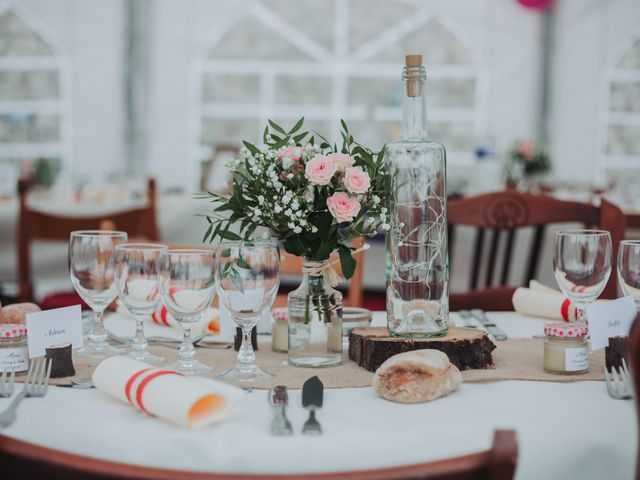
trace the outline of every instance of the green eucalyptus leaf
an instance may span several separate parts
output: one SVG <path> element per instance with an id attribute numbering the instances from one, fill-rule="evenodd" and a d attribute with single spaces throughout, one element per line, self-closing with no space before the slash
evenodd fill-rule
<path id="1" fill-rule="evenodd" d="M 305 247 L 302 241 L 296 234 L 292 236 L 287 238 L 283 241 L 284 247 L 287 252 L 297 256 L 302 256 L 305 251 Z"/>
<path id="2" fill-rule="evenodd" d="M 255 156 L 260 155 L 261 152 L 260 151 L 256 146 L 246 141 L 243 141 L 244 146 L 248 149 L 251 154 Z"/>
<path id="3" fill-rule="evenodd" d="M 268 123 L 274 130 L 284 135 L 287 135 L 287 132 L 280 126 L 271 120 L 269 118 Z"/>
<path id="4" fill-rule="evenodd" d="M 343 274 L 347 279 L 351 278 L 355 271 L 356 265 L 356 261 L 353 257 L 350 249 L 344 245 L 340 244 L 338 247 L 338 251 Z"/>
<path id="5" fill-rule="evenodd" d="M 290 135 L 298 131 L 302 126 L 304 122 L 304 117 L 301 117 L 297 122 L 292 128 L 289 132 L 289 136 Z"/>
<path id="6" fill-rule="evenodd" d="M 243 239 L 238 235 L 237 234 L 226 229 L 220 231 L 219 234 L 222 238 L 231 241 L 238 241 Z"/>
<path id="7" fill-rule="evenodd" d="M 243 294 L 244 294 L 244 287 L 242 277 L 236 269 L 232 268 L 231 268 L 229 272 L 229 275 L 235 287 Z"/>

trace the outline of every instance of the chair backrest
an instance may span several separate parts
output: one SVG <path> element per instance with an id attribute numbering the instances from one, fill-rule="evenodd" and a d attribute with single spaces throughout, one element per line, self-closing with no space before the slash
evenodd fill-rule
<path id="1" fill-rule="evenodd" d="M 185 480 L 274 480 L 278 479 L 291 480 L 383 480 L 391 479 L 400 480 L 466 480 L 472 478 L 476 480 L 513 480 L 517 463 L 518 449 L 515 431 L 495 431 L 491 450 L 440 461 L 384 469 L 297 475 L 221 474 L 171 470 L 141 467 L 100 460 L 94 458 L 71 454 L 35 445 L 0 434 L 0 463 L 7 478 L 46 478 L 52 480 L 79 480 L 89 478 L 99 480 L 172 480 L 178 478 Z"/>
<path id="2" fill-rule="evenodd" d="M 348 281 L 348 289 L 343 301 L 343 306 L 361 306 L 363 291 L 363 281 L 362 277 L 364 260 L 364 251 L 353 254 L 356 261 L 356 268 L 352 277 Z M 280 273 L 284 275 L 302 275 L 302 265 L 301 258 L 281 250 L 282 260 L 280 267 Z M 284 293 L 279 293 L 274 302 L 273 308 L 283 307 L 287 305 L 287 295 Z M 333 253 L 330 258 L 333 261 L 337 261 L 334 265 L 338 274 L 342 277 L 342 271 L 337 254 Z M 365 242 L 362 238 L 353 239 L 352 247 L 359 248 L 363 246 Z"/>
<path id="3" fill-rule="evenodd" d="M 596 227 L 610 232 L 613 245 L 612 263 L 614 264 L 619 243 L 624 237 L 625 227 L 625 216 L 619 208 L 603 199 L 600 206 L 571 201 L 565 201 L 542 195 L 535 195 L 511 190 L 507 190 L 449 201 L 448 208 L 450 259 L 454 256 L 453 248 L 455 236 L 455 226 L 462 225 L 477 227 L 470 273 L 470 289 L 488 288 L 497 285 L 494 281 L 495 273 L 499 275 L 498 286 L 507 286 L 517 229 L 524 227 L 534 227 L 534 232 L 527 258 L 523 286 L 536 277 L 538 262 L 543 243 L 546 225 L 556 223 L 578 222 L 592 228 Z M 616 275 L 612 275 L 603 293 L 603 298 L 615 298 L 617 294 L 616 285 Z M 487 258 L 484 279 L 480 278 L 483 258 Z M 489 256 L 483 256 L 485 241 L 490 243 Z M 497 255 L 501 250 L 503 254 L 501 263 Z M 504 240 L 504 248 L 499 248 Z"/>
<path id="4" fill-rule="evenodd" d="M 19 203 L 19 213 L 17 233 L 17 246 L 18 254 L 17 259 L 19 291 L 19 297 L 21 301 L 33 301 L 33 292 L 31 278 L 31 243 L 36 240 L 47 240 L 68 242 L 70 233 L 75 230 L 117 229 L 128 232 L 130 238 L 142 238 L 152 241 L 159 241 L 159 235 L 156 217 L 156 191 L 154 179 L 148 179 L 147 188 L 147 200 L 145 205 L 139 208 L 125 210 L 98 216 L 63 216 L 36 210 L 28 205 L 29 182 L 22 178 L 18 181 Z"/>

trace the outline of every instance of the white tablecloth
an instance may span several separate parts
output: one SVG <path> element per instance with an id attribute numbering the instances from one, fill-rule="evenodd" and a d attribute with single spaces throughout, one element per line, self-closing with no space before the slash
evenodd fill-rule
<path id="1" fill-rule="evenodd" d="M 427 461 L 465 454 L 489 448 L 492 432 L 498 428 L 512 428 L 518 432 L 520 449 L 517 479 L 632 479 L 637 444 L 634 402 L 610 399 L 602 382 L 579 382 L 567 384 L 510 381 L 484 384 L 464 384 L 451 396 L 425 404 L 399 405 L 378 398 L 370 388 L 326 390 L 324 406 L 318 416 L 324 430 L 323 436 L 311 437 L 299 434 L 307 413 L 300 407 L 300 391 L 291 391 L 288 413 L 297 434 L 288 438 L 271 437 L 268 432 L 271 414 L 264 391 L 255 390 L 246 394 L 233 419 L 225 423 L 200 431 L 180 430 L 160 420 L 145 416 L 95 390 L 80 390 L 52 387 L 45 399 L 26 399 L 19 408 L 17 423 L 0 433 L 45 446 L 110 460 L 158 467 L 229 472 L 308 472 L 371 468 Z M 524 336 L 541 333 L 543 321 L 523 318 L 513 312 L 491 315 L 510 336 Z M 0 410 L 10 401 L 0 398 Z"/>

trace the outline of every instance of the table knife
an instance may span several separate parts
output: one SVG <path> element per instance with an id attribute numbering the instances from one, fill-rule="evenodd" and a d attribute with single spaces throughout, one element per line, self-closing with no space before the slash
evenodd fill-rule
<path id="1" fill-rule="evenodd" d="M 321 426 L 317 420 L 315 414 L 316 410 L 322 407 L 323 401 L 323 393 L 324 387 L 320 379 L 316 376 L 310 378 L 303 384 L 302 393 L 302 403 L 303 407 L 309 410 L 309 417 L 303 426 L 303 434 L 317 435 L 322 433 Z"/>
<path id="2" fill-rule="evenodd" d="M 497 341 L 503 341 L 507 339 L 506 333 L 491 320 L 489 318 L 483 310 L 475 309 L 471 311 L 471 315 L 484 327 L 489 331 Z"/>
<path id="3" fill-rule="evenodd" d="M 293 431 L 290 423 L 286 416 L 285 410 L 288 403 L 288 395 L 286 386 L 279 385 L 269 390 L 269 403 L 271 404 L 274 415 L 270 428 L 271 435 L 282 436 L 291 435 Z"/>

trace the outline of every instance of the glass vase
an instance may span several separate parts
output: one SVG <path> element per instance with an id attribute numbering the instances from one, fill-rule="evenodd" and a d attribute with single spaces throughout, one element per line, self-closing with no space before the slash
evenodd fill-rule
<path id="1" fill-rule="evenodd" d="M 342 361 L 342 294 L 331 286 L 327 276 L 328 260 L 322 261 L 316 261 L 303 257 L 302 262 L 303 277 L 300 287 L 288 294 L 288 349 L 289 363 L 294 366 L 301 367 L 327 367 L 340 365 Z"/>

